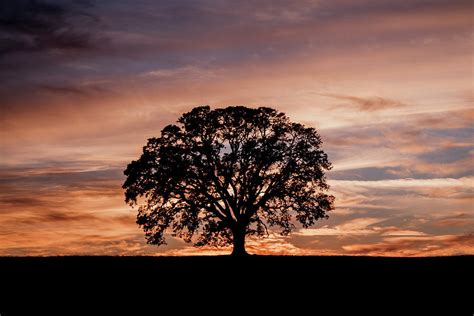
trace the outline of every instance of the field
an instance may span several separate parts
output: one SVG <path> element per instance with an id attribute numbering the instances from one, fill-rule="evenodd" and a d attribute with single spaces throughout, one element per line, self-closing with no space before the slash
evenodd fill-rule
<path id="1" fill-rule="evenodd" d="M 474 256 L 415 258 L 351 257 L 287 257 L 253 256 L 242 258 L 221 256 L 215 257 L 0 257 L 0 282 L 3 294 L 0 300 L 1 316 L 9 315 L 33 307 L 40 314 L 47 313 L 64 306 L 82 310 L 88 306 L 134 306 L 136 310 L 170 308 L 180 315 L 185 311 L 205 311 L 220 305 L 240 310 L 257 308 L 266 311 L 279 311 L 283 308 L 311 311 L 329 307 L 335 310 L 370 310 L 384 305 L 387 310 L 419 307 L 423 309 L 443 308 L 462 309 L 472 316 L 473 300 L 473 278 Z"/>

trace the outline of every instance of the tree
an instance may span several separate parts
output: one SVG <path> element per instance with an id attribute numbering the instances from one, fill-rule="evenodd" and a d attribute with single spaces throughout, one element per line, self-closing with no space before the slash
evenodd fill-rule
<path id="1" fill-rule="evenodd" d="M 305 228 L 311 226 L 319 219 L 328 217 L 327 212 L 333 209 L 334 197 L 325 193 L 328 188 L 324 172 L 332 168 L 327 156 L 321 148 L 321 138 L 315 129 L 291 122 L 285 114 L 270 108 L 262 107 L 255 109 L 239 106 L 211 110 L 209 106 L 197 107 L 179 118 L 178 125 L 167 125 L 158 138 L 150 138 L 139 159 L 130 163 L 124 172 L 127 177 L 123 185 L 126 202 L 132 206 L 138 205 L 137 223 L 143 228 L 148 244 L 165 245 L 165 232 L 170 231 L 174 237 L 178 237 L 197 246 L 223 246 L 233 244 L 233 255 L 246 255 L 245 239 L 248 234 L 261 237 L 268 236 L 268 226 L 280 227 L 282 235 L 286 235 L 296 228 L 293 218 Z"/>

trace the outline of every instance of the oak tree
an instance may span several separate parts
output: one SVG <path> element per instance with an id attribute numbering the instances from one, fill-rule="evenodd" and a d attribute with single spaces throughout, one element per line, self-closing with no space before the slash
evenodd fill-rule
<path id="1" fill-rule="evenodd" d="M 326 192 L 328 188 L 324 172 L 332 168 L 327 156 L 322 149 L 321 137 L 314 128 L 291 122 L 285 114 L 267 107 L 251 108 L 236 106 L 211 110 L 209 106 L 201 106 L 181 116 L 176 124 L 166 126 L 159 137 L 149 139 L 140 158 L 130 163 L 124 172 L 127 177 L 123 185 L 126 202 L 133 206 L 138 205 L 137 223 L 143 228 L 149 244 L 164 245 L 167 232 L 197 246 L 223 246 L 233 244 L 233 255 L 246 255 L 245 238 L 249 235 L 266 237 L 271 226 L 278 228 L 283 235 L 287 235 L 299 225 L 305 228 L 313 225 L 318 219 L 327 218 L 327 213 L 334 208 L 334 197 Z"/>

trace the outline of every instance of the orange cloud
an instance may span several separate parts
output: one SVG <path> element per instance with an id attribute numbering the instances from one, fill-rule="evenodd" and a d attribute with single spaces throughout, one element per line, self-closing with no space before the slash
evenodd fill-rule
<path id="1" fill-rule="evenodd" d="M 261 239 L 251 237 L 247 240 L 246 245 L 247 250 L 250 254 L 265 255 L 310 255 L 315 253 L 314 249 L 302 248 L 296 246 L 290 242 L 288 236 L 281 236 L 272 232 L 267 238 Z M 180 249 L 170 249 L 163 253 L 165 255 L 179 256 L 206 255 L 228 255 L 231 251 L 231 247 L 221 248 L 204 247 L 196 248 L 191 246 L 187 246 Z"/>
<path id="2" fill-rule="evenodd" d="M 457 227 L 455 226 L 462 227 L 474 227 L 474 216 L 472 215 L 462 214 L 451 217 L 441 219 L 437 220 L 433 223 L 434 226 L 443 227 Z"/>
<path id="3" fill-rule="evenodd" d="M 355 244 L 341 247 L 350 254 L 378 256 L 428 256 L 451 255 L 462 255 L 474 253 L 474 233 L 464 235 L 447 235 L 424 237 L 407 237 L 385 238 L 381 243 L 365 244 Z"/>

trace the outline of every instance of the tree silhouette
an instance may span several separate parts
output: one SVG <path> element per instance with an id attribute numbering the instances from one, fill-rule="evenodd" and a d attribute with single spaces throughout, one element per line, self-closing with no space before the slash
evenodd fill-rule
<path id="1" fill-rule="evenodd" d="M 138 205 L 137 224 L 143 227 L 148 244 L 165 245 L 165 231 L 169 230 L 173 235 L 197 246 L 222 246 L 233 244 L 233 255 L 246 255 L 245 240 L 247 235 L 263 237 L 268 235 L 268 226 L 279 226 L 283 235 L 289 234 L 296 226 L 292 221 L 293 217 L 305 228 L 314 224 L 316 220 L 327 217 L 327 212 L 333 209 L 334 197 L 324 193 L 328 188 L 324 171 L 332 168 L 327 156 L 321 148 L 322 141 L 316 130 L 290 121 L 285 114 L 270 108 L 262 107 L 255 109 L 239 106 L 211 110 L 208 105 L 195 108 L 181 117 L 177 124 L 164 127 L 159 138 L 150 138 L 139 159 L 130 163 L 124 173 L 128 177 L 123 185 L 126 202 L 132 206 Z"/>

